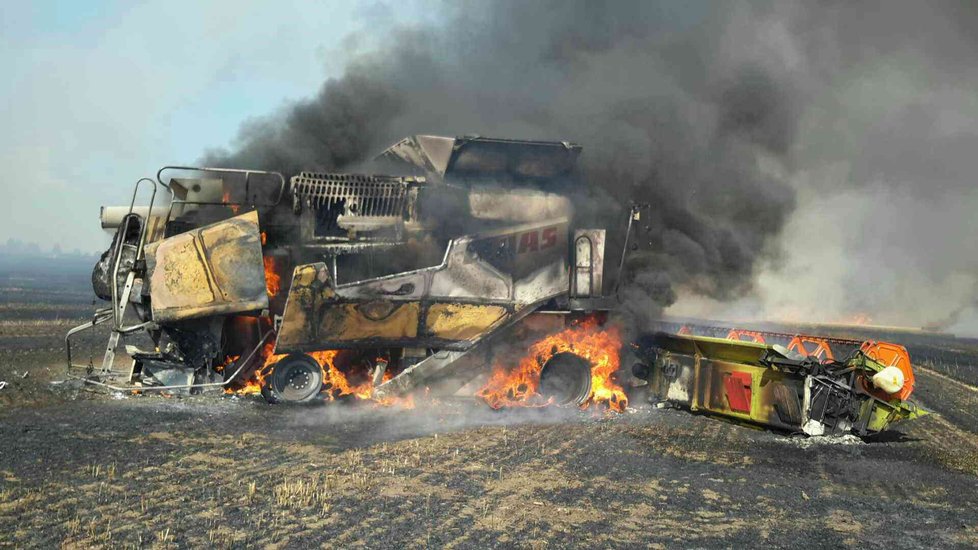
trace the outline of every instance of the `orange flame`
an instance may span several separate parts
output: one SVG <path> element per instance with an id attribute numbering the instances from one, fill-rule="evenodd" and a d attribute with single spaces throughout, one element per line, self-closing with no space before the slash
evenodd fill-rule
<path id="1" fill-rule="evenodd" d="M 377 398 L 373 396 L 373 379 L 368 376 L 360 382 L 354 382 L 349 375 L 338 368 L 335 362 L 339 350 L 325 350 L 308 353 L 319 365 L 323 374 L 324 395 L 331 401 L 341 397 L 350 395 L 360 400 L 374 400 L 377 404 L 385 406 L 397 406 L 410 409 L 415 407 L 413 396 Z M 262 365 L 244 385 L 236 389 L 227 388 L 224 392 L 229 394 L 246 395 L 260 393 L 275 366 L 287 354 L 272 354 L 274 341 L 265 345 L 261 353 L 264 358 Z M 229 356 L 223 366 L 225 368 L 238 358 Z M 384 377 L 384 382 L 392 377 L 392 372 L 386 371 Z"/>
<path id="2" fill-rule="evenodd" d="M 232 211 L 233 214 L 237 214 L 240 208 L 240 205 L 234 204 L 229 204 L 231 201 L 230 190 L 225 190 L 222 195 L 222 202 L 228 205 Z"/>
<path id="3" fill-rule="evenodd" d="M 398 406 L 409 409 L 413 409 L 415 405 L 412 396 L 400 397 L 390 397 L 380 398 L 373 395 L 374 385 L 372 376 L 367 375 L 360 382 L 353 382 L 349 374 L 345 373 L 336 366 L 335 360 L 339 352 L 335 349 L 308 353 L 320 364 L 323 373 L 323 377 L 326 395 L 331 400 L 344 396 L 351 395 L 360 400 L 374 400 L 377 404 L 385 406 Z M 392 376 L 391 370 L 386 370 L 382 381 L 389 380 Z"/>
<path id="4" fill-rule="evenodd" d="M 270 298 L 278 294 L 281 286 L 281 278 L 276 270 L 276 259 L 272 256 L 263 256 L 263 260 L 265 275 L 267 293 Z"/>
<path id="5" fill-rule="evenodd" d="M 226 388 L 224 393 L 231 394 L 246 395 L 259 393 L 264 385 L 266 380 L 272 371 L 272 366 L 286 356 L 283 354 L 273 354 L 274 346 L 274 341 L 265 344 L 260 354 L 263 359 L 262 366 L 254 371 L 253 377 L 246 381 L 244 385 L 236 389 Z M 222 366 L 220 372 L 224 370 L 234 362 L 238 360 L 240 356 L 228 356 Z"/>
<path id="6" fill-rule="evenodd" d="M 373 388 L 372 380 L 368 379 L 359 383 L 352 383 L 345 374 L 334 365 L 338 350 L 326 350 L 309 353 L 319 364 L 323 372 L 323 383 L 326 388 L 326 392 L 331 400 L 341 396 L 352 395 L 360 399 L 371 399 Z"/>
<path id="7" fill-rule="evenodd" d="M 590 319 L 543 339 L 533 344 L 514 370 L 497 363 L 487 383 L 476 393 L 494 408 L 513 406 L 545 406 L 551 403 L 538 393 L 541 369 L 552 356 L 562 352 L 571 352 L 591 362 L 591 393 L 580 407 L 584 409 L 594 403 L 600 403 L 617 412 L 623 412 L 628 404 L 624 390 L 613 378 L 620 365 L 619 351 L 621 347 L 621 339 L 618 329 L 614 327 L 599 330 L 595 321 Z"/>

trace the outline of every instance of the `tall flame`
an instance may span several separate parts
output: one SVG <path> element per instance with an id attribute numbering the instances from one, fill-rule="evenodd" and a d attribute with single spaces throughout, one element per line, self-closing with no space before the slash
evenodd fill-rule
<path id="1" fill-rule="evenodd" d="M 619 351 L 621 347 L 621 338 L 618 329 L 614 327 L 598 329 L 596 321 L 589 319 L 562 331 L 546 337 L 533 344 L 514 370 L 502 364 L 495 365 L 490 378 L 477 394 L 493 408 L 516 406 L 545 406 L 551 402 L 539 394 L 540 374 L 543 367 L 550 358 L 561 352 L 571 352 L 591 362 L 591 392 L 580 408 L 585 408 L 595 403 L 605 404 L 612 411 L 623 412 L 628 404 L 624 389 L 613 379 L 620 366 Z"/>
<path id="2" fill-rule="evenodd" d="M 270 299 L 279 293 L 281 286 L 281 278 L 277 271 L 276 259 L 272 256 L 263 256 L 263 260 L 267 292 Z"/>

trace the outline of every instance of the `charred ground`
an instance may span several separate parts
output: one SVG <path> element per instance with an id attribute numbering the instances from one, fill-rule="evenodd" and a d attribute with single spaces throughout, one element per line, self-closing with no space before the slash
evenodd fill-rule
<path id="1" fill-rule="evenodd" d="M 135 397 L 120 399 L 48 382 L 60 378 L 63 330 L 86 315 L 92 303 L 83 269 L 52 279 L 44 271 L 7 269 L 0 280 L 0 379 L 9 383 L 0 393 L 0 545 L 15 547 L 125 547 L 368 546 L 543 547 L 665 545 L 724 547 L 756 544 L 822 546 L 877 544 L 892 547 L 978 545 L 978 391 L 972 385 L 978 371 L 978 344 L 959 338 L 948 360 L 933 350 L 947 349 L 943 342 L 913 344 L 910 355 L 926 357 L 928 369 L 919 369 L 917 397 L 940 414 L 909 422 L 872 441 L 791 438 L 669 409 L 646 409 L 609 417 L 571 410 L 491 412 L 476 404 L 453 403 L 407 411 L 347 405 L 272 408 L 256 399 L 205 396 L 182 399 Z"/>

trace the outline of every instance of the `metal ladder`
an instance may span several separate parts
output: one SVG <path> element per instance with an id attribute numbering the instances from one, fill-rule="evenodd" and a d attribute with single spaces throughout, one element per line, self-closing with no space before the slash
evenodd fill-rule
<path id="1" fill-rule="evenodd" d="M 128 310 L 132 291 L 136 277 L 136 271 L 144 256 L 144 250 L 150 219 L 142 220 L 135 255 L 126 275 L 121 291 L 118 284 L 122 260 L 123 251 L 125 247 L 124 238 L 139 219 L 131 215 L 141 186 L 145 182 L 152 186 L 148 210 L 151 214 L 158 189 L 157 182 L 149 178 L 141 178 L 135 185 L 129 209 L 124 224 L 119 230 L 120 237 L 117 244 L 111 272 L 111 303 L 109 307 L 97 309 L 93 316 L 92 320 L 69 330 L 65 337 L 68 375 L 74 377 L 72 369 L 85 369 L 86 379 L 92 375 L 111 379 L 123 376 L 127 378 L 127 382 L 131 382 L 136 362 L 132 361 L 127 371 L 121 372 L 114 370 L 116 351 L 123 335 L 131 334 L 148 328 L 154 324 L 150 322 L 124 326 L 125 316 Z M 110 320 L 114 323 L 102 359 L 101 368 L 96 371 L 92 363 L 85 365 L 72 363 L 72 337 L 80 333 L 90 330 Z"/>

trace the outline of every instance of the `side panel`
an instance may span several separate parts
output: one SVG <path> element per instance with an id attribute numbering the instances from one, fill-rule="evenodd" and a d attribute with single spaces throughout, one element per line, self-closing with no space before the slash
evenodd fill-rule
<path id="1" fill-rule="evenodd" d="M 394 346 L 431 347 L 454 350 L 466 350 L 484 335 L 508 323 L 528 307 L 567 292 L 568 280 L 567 250 L 567 219 L 560 219 L 536 224 L 526 224 L 488 234 L 459 238 L 450 243 L 442 264 L 435 267 L 337 286 L 332 280 L 325 264 L 317 263 L 296 267 L 276 346 L 277 353 L 358 347 Z"/>
<path id="2" fill-rule="evenodd" d="M 239 313 L 260 310 L 268 307 L 260 235 L 257 212 L 253 211 L 245 214 L 152 243 L 146 246 L 147 269 L 152 299 L 152 314 L 155 322 L 184 320 L 221 314 Z"/>

